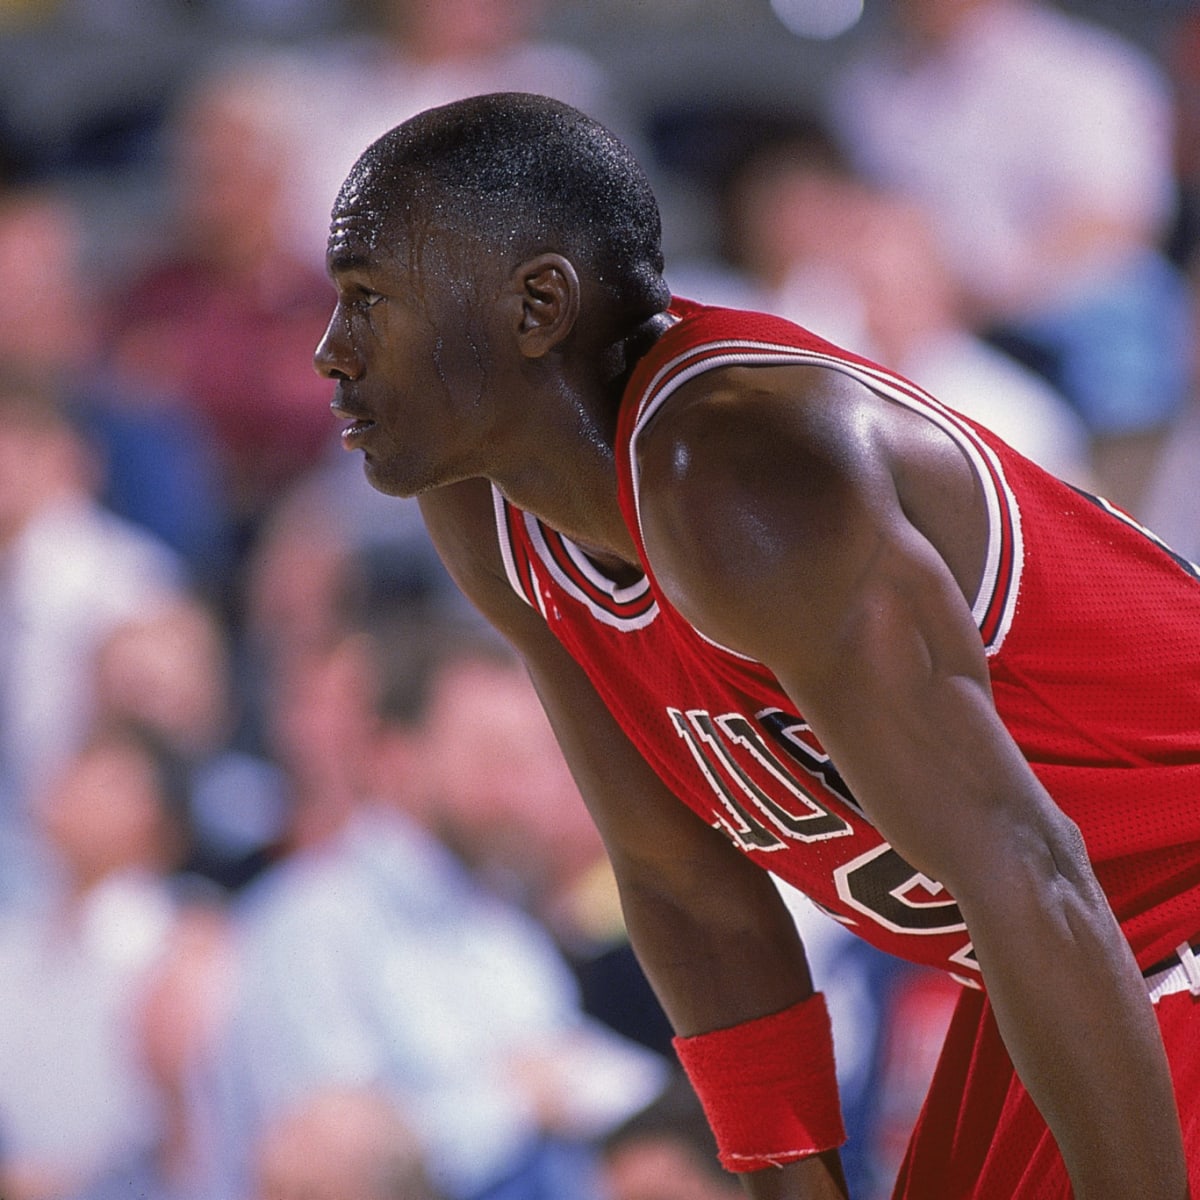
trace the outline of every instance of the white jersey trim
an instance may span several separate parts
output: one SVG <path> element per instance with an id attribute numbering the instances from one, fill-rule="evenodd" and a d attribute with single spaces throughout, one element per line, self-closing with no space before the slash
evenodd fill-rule
<path id="1" fill-rule="evenodd" d="M 622 616 L 598 602 L 577 584 L 556 560 L 545 540 L 545 531 L 541 524 L 528 513 L 523 513 L 533 549 L 553 579 L 566 593 L 586 606 L 595 619 L 614 628 L 629 631 L 643 628 L 655 620 L 659 611 L 656 603 L 651 603 L 635 617 Z M 625 587 L 619 586 L 602 574 L 573 542 L 563 536 L 562 543 L 573 563 L 599 591 L 603 592 L 615 605 L 627 604 L 647 596 L 649 592 L 649 580 L 644 576 L 635 584 Z"/>
<path id="2" fill-rule="evenodd" d="M 493 509 L 499 547 L 506 575 L 510 584 L 519 597 L 532 607 L 533 604 L 523 585 L 518 572 L 514 553 L 507 526 L 507 502 L 499 488 L 493 482 L 491 486 Z"/>
<path id="3" fill-rule="evenodd" d="M 508 514 L 511 510 L 522 521 L 538 561 L 558 586 L 572 598 L 585 605 L 595 619 L 616 629 L 631 631 L 644 628 L 657 618 L 659 610 L 656 602 L 650 601 L 650 581 L 644 576 L 631 585 L 621 586 L 604 575 L 579 547 L 569 539 L 559 535 L 559 539 L 573 567 L 595 591 L 612 602 L 611 608 L 586 591 L 557 560 L 546 540 L 546 532 L 540 521 L 530 513 L 510 505 L 493 483 L 492 492 L 498 539 L 506 574 L 512 587 L 528 604 L 532 602 L 521 579 L 508 530 Z M 537 605 L 543 616 L 547 616 L 533 563 L 530 570 Z M 629 617 L 614 609 L 632 607 L 639 610 Z"/>

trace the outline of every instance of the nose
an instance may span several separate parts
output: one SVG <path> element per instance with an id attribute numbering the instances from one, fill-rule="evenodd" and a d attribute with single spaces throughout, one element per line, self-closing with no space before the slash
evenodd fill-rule
<path id="1" fill-rule="evenodd" d="M 313 364 L 316 373 L 329 380 L 347 379 L 352 380 L 357 378 L 361 372 L 361 367 L 354 353 L 346 333 L 346 324 L 339 305 L 335 308 L 325 331 L 314 352 Z"/>

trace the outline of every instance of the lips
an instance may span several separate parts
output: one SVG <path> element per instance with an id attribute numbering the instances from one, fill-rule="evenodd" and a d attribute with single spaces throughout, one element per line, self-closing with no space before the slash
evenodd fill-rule
<path id="1" fill-rule="evenodd" d="M 341 432 L 342 443 L 345 449 L 352 450 L 359 447 L 368 433 L 375 427 L 375 422 L 368 419 L 356 419 Z"/>
<path id="2" fill-rule="evenodd" d="M 374 420 L 350 409 L 336 400 L 331 405 L 331 410 L 336 418 L 350 422 L 342 432 L 341 437 L 344 446 L 348 449 L 352 449 L 367 432 L 375 426 Z"/>

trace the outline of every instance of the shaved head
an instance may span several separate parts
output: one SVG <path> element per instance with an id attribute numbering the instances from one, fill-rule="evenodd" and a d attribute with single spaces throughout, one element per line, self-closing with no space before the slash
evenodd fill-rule
<path id="1" fill-rule="evenodd" d="M 342 229 L 353 235 L 347 240 L 378 254 L 389 241 L 417 243 L 426 232 L 448 233 L 481 245 L 511 266 L 542 252 L 560 253 L 610 296 L 618 312 L 633 326 L 666 309 L 670 297 L 662 276 L 661 225 L 657 204 L 645 175 L 626 146 L 596 122 L 566 104 L 544 97 L 517 92 L 473 97 L 424 112 L 383 135 L 364 152 L 343 184 L 334 209 L 329 251 L 337 256 Z"/>

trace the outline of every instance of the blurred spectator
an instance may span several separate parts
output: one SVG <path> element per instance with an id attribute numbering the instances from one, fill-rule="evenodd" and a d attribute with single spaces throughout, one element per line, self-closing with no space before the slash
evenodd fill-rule
<path id="1" fill-rule="evenodd" d="M 333 456 L 294 485 L 273 508 L 251 548 L 239 586 L 236 657 L 239 668 L 239 691 L 245 708 L 243 741 L 246 746 L 266 749 L 265 721 L 273 703 L 274 682 L 287 676 L 287 661 L 330 644 L 364 614 L 372 596 L 386 596 L 388 604 L 425 617 L 442 614 L 482 627 L 482 620 L 453 583 L 431 543 L 416 501 L 383 496 L 365 481 L 360 460 L 335 446 Z"/>
<path id="2" fill-rule="evenodd" d="M 579 979 L 586 1010 L 623 1034 L 669 1056 L 671 1029 L 631 949 L 622 919 L 616 885 L 601 839 L 567 769 L 537 696 L 505 656 L 450 654 L 432 685 L 423 733 L 424 752 L 441 766 L 431 777 L 422 817 L 466 865 L 495 892 L 521 906 L 550 930 Z M 503 761 L 507 768 L 498 774 L 494 764 Z"/>
<path id="3" fill-rule="evenodd" d="M 289 525 L 299 539 L 305 530 L 326 530 L 355 561 L 356 587 L 387 592 L 392 601 L 426 613 L 444 612 L 470 623 L 485 624 L 450 578 L 428 534 L 416 499 L 383 495 L 367 483 L 359 455 L 347 453 L 335 442 L 331 455 L 292 489 L 274 517 L 276 532 Z"/>
<path id="4" fill-rule="evenodd" d="M 58 388 L 97 454 L 97 496 L 109 509 L 156 534 L 184 557 L 197 584 L 212 586 L 229 564 L 225 515 L 218 495 L 211 437 L 200 416 L 167 399 L 161 387 L 148 389 L 101 364 L 100 301 L 97 284 L 86 266 L 80 213 L 61 187 L 0 187 L 0 278 L 7 282 L 0 290 L 0 360 Z"/>
<path id="5" fill-rule="evenodd" d="M 1176 551 L 1192 562 L 1200 562 L 1200 491 L 1197 487 L 1197 478 L 1200 473 L 1200 398 L 1195 398 L 1169 434 L 1150 480 L 1143 507 L 1145 523 Z"/>
<path id="6" fill-rule="evenodd" d="M 903 0 L 894 6 L 894 31 L 872 45 L 836 85 L 833 106 L 838 130 L 855 163 L 871 178 L 899 187 L 928 205 L 949 263 L 971 300 L 975 323 L 1048 375 L 1078 410 L 1094 438 L 1097 483 L 1115 502 L 1135 506 L 1158 439 L 1186 399 L 1191 356 L 1188 288 L 1161 250 L 1173 213 L 1172 106 L 1163 71 L 1130 42 L 1036 0 Z"/>
<path id="7" fill-rule="evenodd" d="M 216 1195 L 242 1195 L 255 1131 L 316 1086 L 334 1084 L 381 1086 L 399 1102 L 425 1147 L 431 1178 L 454 1200 L 555 1200 L 596 1195 L 593 1139 L 653 1097 L 661 1081 L 662 1061 L 583 1017 L 571 975 L 548 935 L 520 910 L 485 889 L 425 826 L 438 776 L 452 765 L 427 746 L 424 729 L 426 695 L 444 652 L 466 652 L 458 638 L 449 647 L 427 627 L 392 625 L 388 642 L 354 637 L 287 658 L 285 675 L 272 691 L 277 711 L 271 729 L 280 760 L 298 785 L 294 853 L 256 883 L 240 902 L 239 990 L 215 1082 L 220 1117 L 214 1155 L 223 1178 Z M 530 684 L 515 662 L 506 661 L 507 692 L 493 691 L 498 721 L 510 706 L 524 708 Z M 513 774 L 530 761 L 514 746 Z"/>
<path id="8" fill-rule="evenodd" d="M 444 1200 L 428 1180 L 419 1143 L 390 1096 L 375 1088 L 332 1088 L 312 1092 L 264 1128 L 255 1151 L 253 1200 L 426 1200 Z"/>
<path id="9" fill-rule="evenodd" d="M 337 42 L 325 38 L 315 52 L 298 55 L 278 77 L 300 171 L 294 186 L 293 224 L 297 252 L 323 262 L 329 216 L 336 194 L 357 157 L 376 138 L 418 111 L 473 94 L 495 91 L 532 90 L 571 102 L 601 121 L 620 121 L 603 67 L 583 50 L 545 39 L 539 34 L 548 7 L 544 0 L 368 0 L 365 31 Z"/>
<path id="10" fill-rule="evenodd" d="M 44 782 L 48 772 L 79 746 L 89 727 L 93 705 L 92 674 L 98 649 L 110 631 L 137 614 L 145 615 L 180 595 L 184 584 L 179 560 L 153 536 L 113 515 L 96 501 L 97 478 L 88 446 L 66 415 L 62 399 L 43 376 L 26 377 L 0 366 L 0 631 L 0 854 L 7 859 L 3 843 L 27 830 L 27 798 Z M 29 858 L 18 848 L 2 872 L 6 890 L 28 870 Z"/>
<path id="11" fill-rule="evenodd" d="M 336 640 L 360 610 L 362 587 L 361 570 L 346 530 L 321 504 L 322 495 L 313 493 L 305 481 L 283 497 L 260 527 L 246 563 L 239 620 L 245 640 L 244 652 L 250 660 L 252 686 L 269 691 L 269 680 L 285 674 L 288 658 L 301 657 Z"/>
<path id="12" fill-rule="evenodd" d="M 311 356 L 331 310 L 329 287 L 320 270 L 291 253 L 285 213 L 290 166 L 268 70 L 252 59 L 211 69 L 183 93 L 168 130 L 173 222 L 169 244 L 147 270 L 112 297 L 108 333 L 112 363 L 125 375 L 176 396 L 210 425 L 216 441 L 222 488 L 241 552 L 280 491 L 315 463 L 332 440 L 328 386 L 311 371 Z"/>
<path id="13" fill-rule="evenodd" d="M 134 720 L 157 735 L 177 755 L 188 773 L 192 843 L 184 869 L 231 891 L 244 885 L 263 867 L 283 835 L 286 808 L 282 778 L 278 768 L 261 755 L 241 749 L 236 738 L 241 717 L 230 639 L 212 607 L 191 596 L 182 596 L 173 603 L 125 621 L 110 633 L 98 651 L 95 673 L 96 710 L 101 718 Z"/>
<path id="14" fill-rule="evenodd" d="M 1082 421 L 1048 382 L 976 335 L 967 325 L 960 290 L 945 263 L 924 207 L 896 192 L 869 186 L 843 165 L 832 149 L 812 138 L 804 143 L 786 142 L 750 157 L 731 182 L 727 207 L 729 253 L 760 291 L 760 305 L 798 321 L 838 344 L 898 370 L 955 410 L 983 423 L 1042 466 L 1082 487 L 1091 483 L 1088 436 Z"/>
<path id="15" fill-rule="evenodd" d="M 605 1180 L 608 1200 L 736 1200 L 744 1194 L 735 1176 L 725 1172 L 718 1162 L 716 1143 L 690 1084 L 680 1073 L 654 1103 L 622 1125 L 604 1141 Z"/>
<path id="16" fill-rule="evenodd" d="M 489 656 L 450 654 L 432 683 L 423 735 L 424 752 L 440 766 L 430 777 L 426 818 L 449 847 L 492 889 L 540 915 L 550 915 L 575 881 L 587 875 L 604 854 L 603 844 L 576 788 L 534 690 L 522 680 L 519 669 L 501 653 Z M 505 772 L 496 772 L 498 761 L 506 764 Z"/>
<path id="17" fill-rule="evenodd" d="M 446 572 L 428 536 L 416 500 L 384 496 L 366 483 L 360 460 L 335 446 L 333 456 L 301 479 L 281 497 L 260 529 L 246 567 L 241 598 L 242 625 L 258 679 L 270 674 L 278 657 L 326 644 L 362 611 L 368 591 L 386 592 L 393 603 L 402 603 L 409 611 L 449 612 L 468 620 L 474 613 Z M 329 416 L 331 432 L 337 427 Z"/>
<path id="18" fill-rule="evenodd" d="M 145 1034 L 143 1002 L 182 961 L 177 941 L 189 920 L 169 882 L 186 842 L 179 772 L 156 742 L 131 726 L 104 726 L 64 765 L 38 797 L 37 818 L 56 867 L 55 888 L 44 908 L 6 915 L 0 926 L 0 1103 L 0 1135 L 5 1151 L 0 1190 L 8 1200 L 106 1200 L 139 1187 L 160 1198 L 174 1195 L 173 1164 L 165 1157 L 172 1113 L 167 1092 L 170 1071 L 156 1075 Z M 203 1031 L 204 1020 L 173 1021 L 169 1039 L 175 1055 L 199 1052 L 190 1037 Z M 198 1019 L 208 997 L 195 986 L 189 990 L 190 1012 Z"/>
<path id="19" fill-rule="evenodd" d="M 1191 265 L 1200 247 L 1200 14 L 1191 5 L 1182 7 L 1161 47 L 1173 90 L 1174 110 L 1174 170 L 1179 191 L 1179 202 L 1174 225 L 1167 245 L 1173 259 L 1186 269 Z"/>

